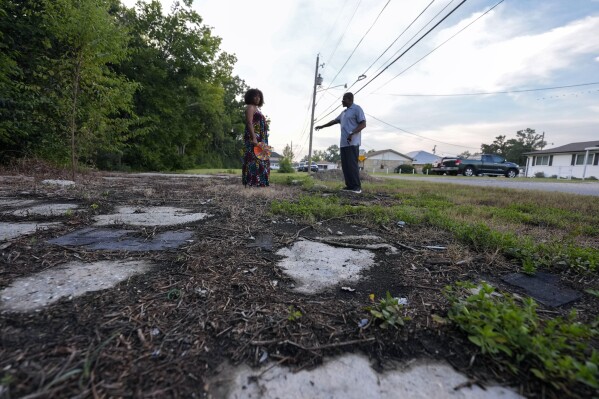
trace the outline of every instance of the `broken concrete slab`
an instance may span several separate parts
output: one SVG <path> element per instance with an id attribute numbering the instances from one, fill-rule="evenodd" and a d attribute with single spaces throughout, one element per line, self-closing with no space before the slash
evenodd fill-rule
<path id="1" fill-rule="evenodd" d="M 39 230 L 44 230 L 60 225 L 60 223 L 10 223 L 0 222 L 0 241 L 4 241 L 8 240 L 24 235 L 33 233 Z"/>
<path id="2" fill-rule="evenodd" d="M 41 181 L 42 184 L 53 185 L 63 186 L 63 187 L 67 186 L 71 186 L 77 184 L 73 181 L 69 180 L 48 179 Z"/>
<path id="3" fill-rule="evenodd" d="M 94 218 L 96 226 L 103 226 L 119 224 L 125 224 L 137 226 L 170 226 L 183 224 L 198 221 L 210 216 L 208 213 L 194 213 L 187 209 L 171 207 L 140 207 L 122 206 L 116 208 L 116 213 L 107 215 L 99 215 Z"/>
<path id="4" fill-rule="evenodd" d="M 338 234 L 337 236 L 333 235 L 321 237 L 315 237 L 315 239 L 321 242 L 333 245 L 366 249 L 373 250 L 379 250 L 383 249 L 391 254 L 395 254 L 398 252 L 397 248 L 387 242 L 382 238 L 378 236 L 369 234 L 359 235 L 348 235 Z"/>
<path id="5" fill-rule="evenodd" d="M 208 385 L 208 391 L 214 397 L 233 399 L 248 398 L 261 398 L 265 399 L 276 398 L 296 399 L 305 398 L 333 398 L 356 399 L 372 398 L 383 399 L 408 398 L 415 399 L 439 399 L 450 398 L 473 399 L 522 399 L 514 390 L 498 386 L 490 386 L 484 389 L 475 384 L 468 384 L 469 378 L 442 362 L 418 361 L 406 369 L 391 370 L 381 373 L 375 372 L 364 355 L 350 354 L 326 361 L 322 366 L 309 371 L 305 370 L 294 373 L 286 367 L 267 365 L 255 371 L 244 365 L 236 368 L 225 366 L 222 373 Z"/>
<path id="6" fill-rule="evenodd" d="M 92 291 L 96 291 L 110 288 L 132 276 L 150 270 L 151 264 L 146 261 L 101 261 L 93 263 L 72 262 L 26 277 L 18 279 L 0 292 L 0 309 L 4 311 L 21 312 L 26 312 L 42 308 L 65 297 L 76 297 Z"/>
<path id="7" fill-rule="evenodd" d="M 193 236 L 193 232 L 189 231 L 167 231 L 148 238 L 131 236 L 135 232 L 131 230 L 124 230 L 85 228 L 48 241 L 48 243 L 64 246 L 75 247 L 82 247 L 89 250 L 115 250 L 138 251 L 151 251 L 164 250 L 178 248 Z"/>
<path id="8" fill-rule="evenodd" d="M 342 281 L 349 283 L 359 281 L 361 271 L 370 268 L 374 263 L 374 255 L 371 251 L 347 248 L 340 248 L 321 243 L 304 240 L 299 240 L 289 247 L 281 249 L 275 253 L 285 258 L 279 264 L 282 270 L 296 281 L 295 291 L 310 294 L 319 292 Z"/>
<path id="9" fill-rule="evenodd" d="M 526 293 L 539 302 L 547 306 L 554 307 L 558 307 L 579 299 L 583 295 L 579 292 L 574 290 L 559 286 L 560 276 L 542 272 L 537 272 L 533 275 L 528 275 L 521 273 L 515 273 L 502 277 L 502 280 L 509 284 L 523 289 Z"/>
<path id="10" fill-rule="evenodd" d="M 63 203 L 53 204 L 47 203 L 49 204 L 43 204 L 28 206 L 14 211 L 13 210 L 11 214 L 15 216 L 25 217 L 30 215 L 51 216 L 61 216 L 69 213 L 78 208 L 79 206 L 76 204 Z"/>

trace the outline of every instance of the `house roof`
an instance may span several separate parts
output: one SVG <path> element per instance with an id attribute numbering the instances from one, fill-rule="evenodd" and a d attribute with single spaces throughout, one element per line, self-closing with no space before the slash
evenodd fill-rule
<path id="1" fill-rule="evenodd" d="M 378 155 L 391 152 L 403 157 L 413 160 L 412 158 L 406 155 L 400 153 L 396 151 L 389 149 L 384 150 L 376 151 L 365 154 L 366 158 L 372 157 Z"/>
<path id="2" fill-rule="evenodd" d="M 425 164 L 432 163 L 438 159 L 440 158 L 440 157 L 434 154 L 424 151 L 420 150 L 422 151 L 416 151 L 408 152 L 407 155 L 413 159 L 413 163 L 416 164 Z"/>
<path id="3" fill-rule="evenodd" d="M 549 154 L 562 153 L 585 152 L 585 148 L 592 147 L 599 147 L 599 139 L 594 141 L 582 142 L 572 143 L 550 149 L 537 151 L 529 152 L 524 153 L 524 155 Z"/>
<path id="4" fill-rule="evenodd" d="M 273 151 L 271 151 L 271 153 L 270 158 L 272 159 L 273 158 L 278 159 L 276 158 L 281 158 L 283 157 L 279 154 Z"/>

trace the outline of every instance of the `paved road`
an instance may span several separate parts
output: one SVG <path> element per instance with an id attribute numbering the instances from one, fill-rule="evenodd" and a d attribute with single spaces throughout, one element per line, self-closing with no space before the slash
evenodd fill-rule
<path id="1" fill-rule="evenodd" d="M 433 182 L 489 187 L 505 188 L 569 193 L 582 195 L 599 196 L 599 182 L 595 181 L 578 181 L 574 182 L 570 181 L 545 181 L 541 182 L 537 181 L 533 181 L 508 179 L 504 177 L 473 177 L 469 178 L 448 176 L 430 177 L 394 174 L 394 175 L 383 176 L 387 178 Z"/>

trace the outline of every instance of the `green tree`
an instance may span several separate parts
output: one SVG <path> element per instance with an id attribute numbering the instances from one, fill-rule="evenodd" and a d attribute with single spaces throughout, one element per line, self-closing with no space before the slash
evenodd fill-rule
<path id="1" fill-rule="evenodd" d="M 283 151 L 283 157 L 287 159 L 292 163 L 295 156 L 290 145 L 286 145 Z"/>
<path id="2" fill-rule="evenodd" d="M 326 154 L 324 158 L 325 160 L 329 162 L 336 163 L 340 161 L 341 159 L 339 146 L 335 145 L 330 145 L 325 152 Z"/>
<path id="3" fill-rule="evenodd" d="M 528 129 L 516 131 L 516 138 L 506 139 L 505 135 L 497 136 L 495 140 L 492 144 L 481 144 L 481 151 L 484 153 L 493 153 L 501 155 L 509 161 L 524 165 L 526 158 L 523 154 L 525 153 L 542 149 L 546 144 L 541 134 L 537 134 L 534 129 L 526 128 Z"/>
<path id="4" fill-rule="evenodd" d="M 125 154 L 125 160 L 136 168 L 163 169 L 187 168 L 196 165 L 215 167 L 227 167 L 238 166 L 243 132 L 243 104 L 239 99 L 247 87 L 241 79 L 230 76 L 236 57 L 220 51 L 221 39 L 213 35 L 210 28 L 203 25 L 201 16 L 191 9 L 191 1 L 175 2 L 169 14 L 165 16 L 159 1 L 154 0 L 149 3 L 138 3 L 138 11 L 129 10 L 121 16 L 131 30 L 133 37 L 131 43 L 136 56 L 121 68 L 129 78 L 142 83 L 142 88 L 135 98 L 135 111 L 142 122 L 141 127 L 149 132 L 132 140 L 130 148 Z"/>
<path id="5" fill-rule="evenodd" d="M 99 146 L 109 148 L 111 143 L 119 142 L 118 136 L 126 131 L 127 123 L 118 124 L 114 119 L 109 122 L 107 117 L 111 115 L 115 116 L 122 112 L 131 112 L 132 95 L 138 86 L 115 73 L 108 65 L 118 64 L 126 59 L 128 38 L 127 33 L 109 13 L 110 2 L 103 0 L 44 0 L 47 13 L 51 17 L 46 19 L 46 26 L 56 39 L 60 54 L 55 70 L 61 81 L 60 89 L 55 101 L 60 104 L 61 113 L 67 120 L 70 143 L 72 172 L 74 176 L 77 159 L 76 148 L 76 138 L 81 135 L 80 142 L 87 145 L 86 156 Z M 110 129 L 106 129 L 106 124 L 110 124 Z"/>

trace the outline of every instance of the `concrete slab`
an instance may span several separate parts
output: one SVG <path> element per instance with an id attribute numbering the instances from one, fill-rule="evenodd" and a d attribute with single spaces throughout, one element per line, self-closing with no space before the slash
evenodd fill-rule
<path id="1" fill-rule="evenodd" d="M 560 276 L 542 272 L 537 272 L 531 276 L 520 273 L 514 273 L 503 277 L 502 280 L 509 284 L 523 289 L 526 293 L 539 302 L 547 306 L 554 307 L 558 307 L 579 299 L 583 295 L 579 292 L 574 290 L 559 286 Z"/>
<path id="2" fill-rule="evenodd" d="M 94 218 L 96 226 L 104 226 L 118 224 L 125 224 L 137 226 L 170 226 L 183 224 L 201 220 L 209 216 L 207 213 L 194 213 L 187 209 L 168 207 L 137 207 L 123 206 L 116 209 L 116 213 L 107 215 L 99 215 Z"/>
<path id="3" fill-rule="evenodd" d="M 340 248 L 317 242 L 299 240 L 289 247 L 280 249 L 276 254 L 285 257 L 279 264 L 283 271 L 297 282 L 295 290 L 302 293 L 311 294 L 319 292 L 340 282 L 354 282 L 359 280 L 361 271 L 371 267 L 374 263 L 374 255 L 371 251 L 347 248 Z"/>
<path id="4" fill-rule="evenodd" d="M 385 249 L 389 254 L 394 254 L 398 253 L 398 249 L 389 244 L 382 238 L 378 236 L 370 234 L 366 234 L 362 235 L 333 235 L 314 238 L 325 243 L 337 244 L 350 246 L 355 245 L 365 249 L 376 250 Z"/>
<path id="5" fill-rule="evenodd" d="M 35 232 L 39 229 L 48 229 L 60 225 L 60 223 L 10 223 L 0 222 L 0 241 L 4 241 L 12 239 L 18 237 L 22 235 L 30 234 Z"/>
<path id="6" fill-rule="evenodd" d="M 72 211 L 78 208 L 78 204 L 61 203 L 56 204 L 43 204 L 28 206 L 11 212 L 12 215 L 17 216 L 25 217 L 30 215 L 53 216 L 59 216 L 67 214 L 70 211 Z"/>
<path id="7" fill-rule="evenodd" d="M 65 186 L 71 186 L 77 184 L 73 181 L 69 180 L 58 180 L 49 179 L 41 181 L 42 184 L 52 185 Z"/>
<path id="8" fill-rule="evenodd" d="M 115 250 L 138 251 L 153 251 L 177 248 L 182 245 L 193 236 L 193 232 L 189 231 L 169 231 L 157 234 L 153 237 L 149 238 L 130 236 L 135 231 L 129 230 L 100 229 L 92 228 L 85 228 L 57 238 L 48 241 L 48 243 L 65 246 L 82 247 L 89 250 Z"/>
<path id="9" fill-rule="evenodd" d="M 37 201 L 33 200 L 24 200 L 9 198 L 2 198 L 4 199 L 0 199 L 0 207 L 17 208 L 21 208 L 25 207 L 30 206 L 37 203 Z"/>
<path id="10" fill-rule="evenodd" d="M 373 370 L 365 356 L 356 354 L 348 354 L 325 362 L 322 366 L 310 371 L 304 370 L 294 373 L 285 367 L 265 365 L 260 370 L 253 370 L 244 365 L 236 368 L 226 367 L 220 375 L 208 385 L 210 394 L 214 397 L 231 399 L 252 398 L 272 399 L 279 398 L 293 399 L 308 398 L 382 399 L 408 398 L 413 399 L 517 399 L 524 398 L 511 389 L 497 386 L 491 386 L 484 390 L 478 386 L 467 387 L 468 378 L 445 363 L 424 361 L 420 361 L 403 370 L 395 370 L 378 373 Z"/>
<path id="11" fill-rule="evenodd" d="M 132 276 L 150 270 L 151 264 L 146 261 L 102 261 L 93 263 L 72 262 L 29 276 L 17 280 L 0 292 L 0 307 L 1 311 L 26 312 L 42 308 L 65 297 L 76 297 L 92 291 L 96 291 L 110 288 Z"/>

